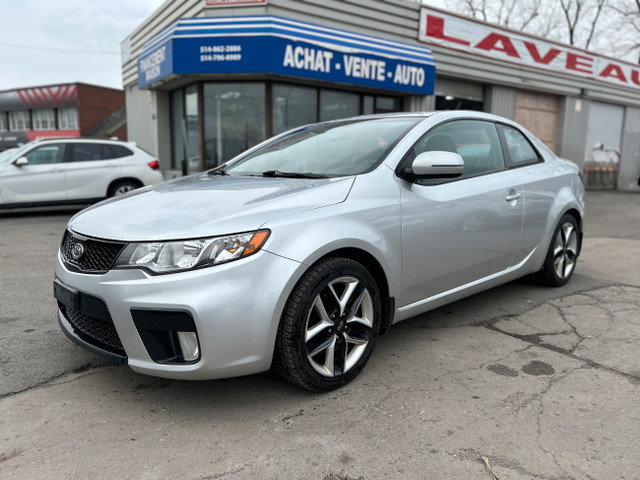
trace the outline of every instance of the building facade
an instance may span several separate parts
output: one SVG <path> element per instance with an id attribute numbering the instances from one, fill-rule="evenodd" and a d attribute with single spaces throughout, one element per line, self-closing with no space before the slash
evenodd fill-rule
<path id="1" fill-rule="evenodd" d="M 0 150 L 16 147 L 33 140 L 57 137 L 115 137 L 126 140 L 127 135 L 124 91 L 80 83 L 74 83 L 0 91 Z"/>
<path id="2" fill-rule="evenodd" d="M 640 147 L 640 67 L 453 14 L 405 0 L 182 0 L 166 2 L 123 42 L 123 79 L 126 95 L 129 137 L 157 155 L 164 170 L 177 174 L 202 170 L 223 162 L 268 137 L 301 124 L 366 113 L 450 109 L 484 110 L 518 121 L 544 141 L 554 152 L 582 166 L 596 143 L 618 153 L 617 189 L 640 192 L 638 183 Z"/>

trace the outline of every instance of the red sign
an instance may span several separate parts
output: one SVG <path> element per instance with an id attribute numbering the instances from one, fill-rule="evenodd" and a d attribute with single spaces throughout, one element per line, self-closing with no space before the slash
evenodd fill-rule
<path id="1" fill-rule="evenodd" d="M 598 55 L 566 45 L 549 41 L 543 39 L 430 8 L 421 7 L 418 40 L 425 43 L 433 44 L 493 59 L 609 83 L 640 89 L 640 67 Z"/>
<path id="2" fill-rule="evenodd" d="M 49 139 L 52 138 L 80 138 L 80 130 L 53 130 L 51 131 L 27 131 L 26 133 L 29 141 Z"/>
<path id="3" fill-rule="evenodd" d="M 205 4 L 207 8 L 224 7 L 250 6 L 266 5 L 268 0 L 205 0 Z"/>

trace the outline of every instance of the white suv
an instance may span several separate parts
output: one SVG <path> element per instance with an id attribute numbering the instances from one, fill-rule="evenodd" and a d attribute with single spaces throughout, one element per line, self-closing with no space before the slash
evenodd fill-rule
<path id="1" fill-rule="evenodd" d="M 122 194 L 137 188 L 161 182 L 163 178 L 157 159 L 132 143 L 112 140 L 84 139 L 51 139 L 26 144 L 15 150 L 0 153 L 0 208 L 10 208 L 54 204 L 67 204 L 90 203 L 109 197 Z"/>

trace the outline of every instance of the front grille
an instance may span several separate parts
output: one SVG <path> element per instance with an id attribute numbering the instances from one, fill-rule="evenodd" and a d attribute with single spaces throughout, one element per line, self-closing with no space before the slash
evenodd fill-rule
<path id="1" fill-rule="evenodd" d="M 126 243 L 99 241 L 76 236 L 67 230 L 64 235 L 60 250 L 63 258 L 66 264 L 76 270 L 88 273 L 106 273 L 113 265 L 118 256 L 125 247 Z M 84 252 L 77 260 L 72 256 L 72 252 L 77 243 L 81 243 L 84 248 Z"/>
<path id="2" fill-rule="evenodd" d="M 121 342 L 112 321 L 105 321 L 97 319 L 75 310 L 61 305 L 61 311 L 79 336 L 90 343 L 107 350 L 123 355 L 125 353 Z"/>

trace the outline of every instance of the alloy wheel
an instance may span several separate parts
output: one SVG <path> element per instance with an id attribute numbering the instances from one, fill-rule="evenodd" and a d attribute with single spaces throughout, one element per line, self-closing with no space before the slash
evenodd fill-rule
<path id="1" fill-rule="evenodd" d="M 331 281 L 322 288 L 314 300 L 306 320 L 305 335 L 306 354 L 312 368 L 321 375 L 327 377 L 334 377 L 344 374 L 354 367 L 364 354 L 373 334 L 373 321 L 374 309 L 371 295 L 362 281 L 350 276 L 344 276 Z"/>
<path id="2" fill-rule="evenodd" d="M 134 190 L 136 188 L 134 185 L 130 184 L 123 184 L 119 186 L 114 190 L 114 196 L 119 196 Z"/>
<path id="3" fill-rule="evenodd" d="M 571 274 L 575 266 L 577 258 L 577 234 L 573 224 L 566 221 L 558 231 L 555 242 L 553 254 L 555 271 L 558 277 L 562 279 L 568 278 Z"/>

